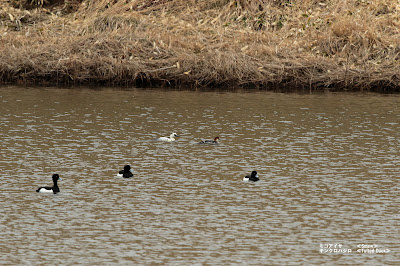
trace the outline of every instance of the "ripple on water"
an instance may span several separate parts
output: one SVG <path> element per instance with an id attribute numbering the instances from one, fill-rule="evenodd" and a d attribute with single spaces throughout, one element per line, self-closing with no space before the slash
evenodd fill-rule
<path id="1" fill-rule="evenodd" d="M 379 95 L 291 95 L 268 93 L 168 92 L 153 90 L 60 90 L 3 88 L 1 98 L 0 158 L 3 180 L 0 184 L 2 205 L 0 247 L 1 258 L 8 264 L 214 264 L 369 264 L 383 265 L 395 261 L 399 240 L 393 236 L 399 235 L 398 220 L 399 130 L 399 96 L 383 97 Z M 38 185 L 51 185 L 51 175 L 56 172 L 64 179 L 59 183 L 61 194 L 45 195 L 34 192 Z M 320 254 L 320 243 L 341 244 L 354 250 L 352 255 Z M 393 250 L 384 255 L 354 253 L 358 244 L 373 244 Z M 135 176 L 130 179 L 116 178 L 116 172 L 126 164 L 131 164 Z M 181 137 L 174 143 L 161 143 L 153 140 L 176 131 Z M 242 178 L 253 170 L 258 171 L 262 181 L 255 183 L 242 182 Z M 214 146 L 196 145 L 202 139 L 210 139 L 220 135 L 222 145 Z"/>

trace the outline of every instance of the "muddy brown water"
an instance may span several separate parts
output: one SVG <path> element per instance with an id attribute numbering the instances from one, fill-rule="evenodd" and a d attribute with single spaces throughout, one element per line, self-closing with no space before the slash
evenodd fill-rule
<path id="1" fill-rule="evenodd" d="M 220 265 L 231 264 L 254 265 L 339 264 L 398 265 L 400 240 L 399 214 L 400 138 L 400 95 L 330 93 L 306 95 L 240 91 L 225 92 L 167 91 L 163 90 L 71 89 L 2 87 L 0 91 L 0 149 L 1 183 L 0 248 L 1 264 L 59 264 L 74 265 L 155 264 L 174 265 L 209 264 Z M 52 173 L 57 173 L 64 179 L 58 183 L 62 192 L 56 195 L 35 193 L 37 186 L 51 184 Z M 115 173 L 129 163 L 135 172 L 132 179 L 117 178 Z M 175 132 L 181 136 L 173 143 L 159 143 L 153 139 Z M 242 177 L 257 169 L 261 180 L 256 183 L 244 183 Z M 217 135 L 221 140 L 220 146 L 206 146 L 195 144 L 202 139 L 213 139 Z"/>

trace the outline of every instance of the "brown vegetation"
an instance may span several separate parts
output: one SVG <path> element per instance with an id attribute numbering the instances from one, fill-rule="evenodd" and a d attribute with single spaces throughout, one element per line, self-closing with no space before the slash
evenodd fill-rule
<path id="1" fill-rule="evenodd" d="M 400 5 L 399 1 L 379 0 L 341 0 L 337 1 L 317 0 L 212 0 L 208 1 L 188 0 L 51 0 L 45 1 L 1 0 L 0 6 L 0 83 L 93 84 L 151 86 L 246 86 L 264 88 L 304 88 L 315 89 L 400 91 Z"/>

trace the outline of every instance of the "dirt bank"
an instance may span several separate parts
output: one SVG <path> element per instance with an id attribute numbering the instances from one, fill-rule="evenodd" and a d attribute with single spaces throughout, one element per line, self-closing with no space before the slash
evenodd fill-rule
<path id="1" fill-rule="evenodd" d="M 372 0 L 325 1 L 223 0 L 200 1 L 194 0 L 106 0 L 37 1 L 32 5 L 30 1 L 2 0 L 0 4 L 0 83 L 9 83 L 67 85 L 84 84 L 131 86 L 190 86 L 194 87 L 211 86 L 241 86 L 267 89 L 276 88 L 295 88 L 343 90 L 372 90 L 400 92 L 400 5 L 398 1 Z"/>

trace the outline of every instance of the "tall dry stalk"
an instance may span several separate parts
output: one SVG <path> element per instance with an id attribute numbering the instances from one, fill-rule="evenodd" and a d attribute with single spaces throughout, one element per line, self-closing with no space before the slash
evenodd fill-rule
<path id="1" fill-rule="evenodd" d="M 287 87 L 316 89 L 387 90 L 400 90 L 400 5 L 397 1 L 381 0 L 372 1 L 364 0 L 319 1 L 313 0 L 298 1 L 284 0 L 215 0 L 207 1 L 185 0 L 105 0 L 61 1 L 56 5 L 28 10 L 17 8 L 8 2 L 1 2 L 0 17 L 0 82 L 79 84 L 150 85 L 187 86 L 251 86 L 264 88 Z M 76 4 L 72 10 L 68 6 L 72 3 Z"/>

